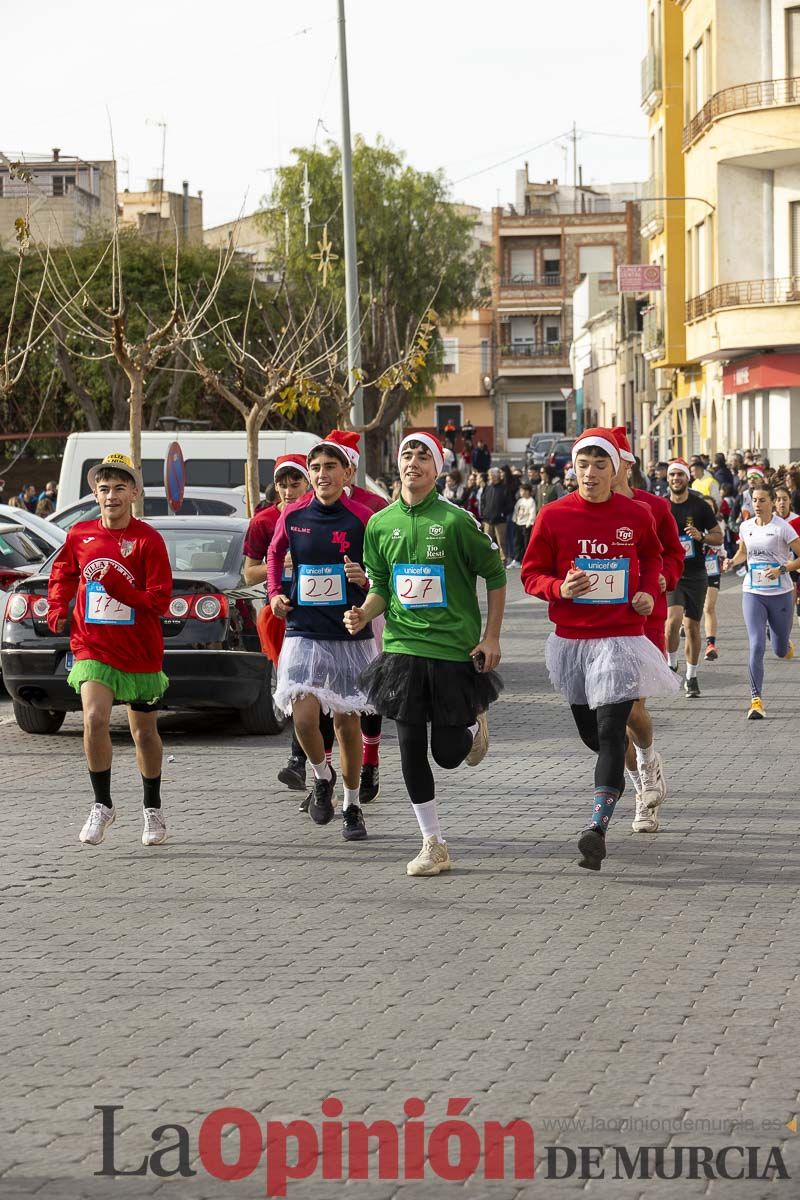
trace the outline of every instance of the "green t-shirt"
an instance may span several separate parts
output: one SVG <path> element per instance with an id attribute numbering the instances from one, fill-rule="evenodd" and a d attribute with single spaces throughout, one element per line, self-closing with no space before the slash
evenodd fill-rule
<path id="1" fill-rule="evenodd" d="M 484 577 L 488 591 L 506 586 L 506 572 L 496 547 L 468 512 L 445 500 L 434 489 L 422 502 L 410 507 L 401 498 L 371 517 L 366 527 L 364 543 L 364 565 L 371 582 L 371 591 L 380 595 L 386 603 L 386 625 L 383 637 L 383 651 L 451 661 L 465 661 L 481 637 L 481 622 L 476 587 L 477 577 Z"/>

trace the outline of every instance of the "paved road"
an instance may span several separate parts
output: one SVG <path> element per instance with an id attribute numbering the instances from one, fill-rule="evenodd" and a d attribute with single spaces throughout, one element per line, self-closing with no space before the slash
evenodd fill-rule
<path id="1" fill-rule="evenodd" d="M 492 750 L 480 768 L 440 776 L 442 808 L 456 867 L 449 878 L 410 880 L 403 872 L 419 841 L 401 783 L 393 729 L 384 740 L 382 797 L 368 814 L 369 842 L 346 847 L 335 824 L 321 830 L 296 814 L 296 799 L 273 784 L 287 741 L 250 739 L 214 719 L 165 719 L 165 796 L 173 838 L 163 849 L 141 847 L 138 788 L 121 718 L 113 789 L 121 814 L 105 846 L 93 851 L 76 842 L 88 802 L 77 718 L 56 737 L 27 737 L 11 723 L 0 724 L 7 829 L 2 848 L 2 1151 L 0 1197 L 176 1196 L 197 1200 L 264 1195 L 263 1171 L 238 1184 L 208 1176 L 102 1178 L 99 1106 L 120 1105 L 115 1165 L 131 1170 L 153 1149 L 151 1129 L 176 1122 L 188 1127 L 194 1169 L 202 1117 L 222 1106 L 241 1106 L 265 1122 L 305 1118 L 319 1128 L 323 1099 L 339 1096 L 346 1120 L 401 1121 L 406 1098 L 422 1098 L 429 1130 L 444 1118 L 449 1097 L 470 1098 L 464 1114 L 473 1126 L 520 1117 L 536 1128 L 537 1181 L 449 1183 L 430 1173 L 424 1181 L 352 1183 L 352 1194 L 373 1197 L 526 1197 L 544 1194 L 624 1198 L 800 1196 L 800 1138 L 784 1125 L 797 1111 L 798 887 L 795 747 L 798 716 L 798 662 L 767 665 L 767 722 L 746 724 L 745 652 L 736 580 L 727 580 L 721 604 L 721 662 L 701 671 L 702 700 L 660 703 L 657 732 L 668 761 L 670 789 L 662 833 L 632 835 L 630 795 L 622 799 L 602 874 L 579 871 L 573 842 L 587 815 L 591 757 L 579 747 L 564 705 L 549 689 L 542 663 L 546 611 L 513 585 L 504 648 L 507 691 L 492 713 Z M 781 1148 L 791 1180 L 699 1180 L 615 1180 L 610 1149 L 604 1179 L 547 1178 L 547 1147 L 638 1146 L 744 1145 Z M 338 1192 L 319 1175 L 289 1186 L 289 1196 L 321 1200 Z"/>

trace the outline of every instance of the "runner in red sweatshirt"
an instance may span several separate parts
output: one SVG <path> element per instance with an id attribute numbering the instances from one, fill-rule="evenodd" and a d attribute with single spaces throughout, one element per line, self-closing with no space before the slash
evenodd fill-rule
<path id="1" fill-rule="evenodd" d="M 172 591 L 172 576 L 167 550 L 162 537 L 149 525 L 132 517 L 132 504 L 142 488 L 142 476 L 127 456 L 113 453 L 89 471 L 89 482 L 100 506 L 100 519 L 74 524 L 53 563 L 48 590 L 48 625 L 55 634 L 67 628 L 69 603 L 75 598 L 69 642 L 75 660 L 67 680 L 80 695 L 84 718 L 84 746 L 95 800 L 79 836 L 82 843 L 99 845 L 117 815 L 110 796 L 112 753 L 109 727 L 113 703 L 126 703 L 144 790 L 144 829 L 141 842 L 147 846 L 161 844 L 167 837 L 160 796 L 162 749 L 155 716 L 169 681 L 162 671 L 164 647 L 160 618 L 168 609 Z"/>
<path id="2" fill-rule="evenodd" d="M 521 578 L 526 591 L 549 602 L 549 614 L 556 627 L 546 645 L 546 661 L 552 683 L 568 700 L 581 738 L 597 754 L 591 823 L 579 836 L 580 867 L 598 871 L 606 854 L 605 835 L 617 802 L 624 789 L 626 725 L 635 698 L 672 693 L 678 686 L 663 657 L 644 635 L 645 618 L 653 612 L 662 569 L 661 548 L 651 514 L 640 502 L 612 493 L 612 485 L 620 463 L 619 451 L 611 429 L 588 429 L 574 444 L 572 454 L 579 490 L 540 510 L 523 560 Z"/>
<path id="3" fill-rule="evenodd" d="M 642 489 L 632 488 L 630 480 L 631 468 L 635 462 L 624 426 L 612 430 L 620 452 L 621 463 L 613 485 L 615 493 L 635 500 L 647 506 L 652 513 L 661 547 L 662 571 L 659 577 L 659 591 L 652 614 L 646 619 L 644 633 L 666 658 L 665 625 L 667 613 L 666 592 L 675 587 L 683 572 L 685 553 L 678 536 L 677 527 L 668 502 Z M 628 721 L 628 744 L 626 752 L 626 773 L 635 790 L 635 811 L 632 827 L 634 832 L 657 832 L 659 827 L 659 806 L 664 802 L 667 793 L 662 757 L 655 749 L 652 722 L 645 697 L 639 697 L 634 702 Z"/>

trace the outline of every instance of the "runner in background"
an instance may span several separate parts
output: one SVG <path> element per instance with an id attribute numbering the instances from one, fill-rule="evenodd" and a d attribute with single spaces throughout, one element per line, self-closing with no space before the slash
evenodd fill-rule
<path id="1" fill-rule="evenodd" d="M 697 675 L 700 652 L 700 626 L 708 585 L 704 553 L 706 545 L 719 546 L 722 541 L 722 535 L 713 513 L 700 495 L 689 490 L 691 474 L 689 466 L 682 458 L 670 462 L 667 478 L 670 494 L 671 509 L 685 553 L 683 573 L 675 588 L 667 595 L 668 611 L 666 635 L 670 667 L 677 673 L 681 625 L 685 631 L 686 676 L 683 688 L 688 698 L 699 698 L 700 690 Z"/>
<path id="2" fill-rule="evenodd" d="M 661 546 L 649 507 L 611 490 L 622 461 L 612 429 L 598 428 L 585 431 L 573 445 L 572 453 L 579 491 L 541 509 L 522 564 L 521 579 L 526 592 L 549 602 L 549 616 L 556 626 L 546 645 L 545 657 L 552 684 L 568 701 L 581 739 L 597 755 L 590 823 L 578 837 L 579 867 L 599 871 L 606 854 L 606 832 L 625 785 L 626 728 L 635 699 L 672 694 L 678 686 L 661 653 L 644 634 L 646 618 L 654 611 L 662 569 Z"/>
<path id="3" fill-rule="evenodd" d="M 800 569 L 800 538 L 790 523 L 774 513 L 774 491 L 763 482 L 752 489 L 752 501 L 756 516 L 742 523 L 738 552 L 724 564 L 726 570 L 746 565 L 742 594 L 742 607 L 749 640 L 749 670 L 751 702 L 747 716 L 748 720 L 762 720 L 766 715 L 763 702 L 764 657 L 766 646 L 766 633 L 769 628 L 772 650 L 776 657 L 788 660 L 794 657 L 794 648 L 789 636 L 792 628 L 794 587 L 789 572 Z"/>
<path id="4" fill-rule="evenodd" d="M 776 513 L 788 522 L 800 537 L 800 515 L 795 514 L 792 508 L 792 493 L 789 487 L 780 484 L 775 490 L 775 501 Z M 791 575 L 796 590 L 795 597 L 795 607 L 798 618 L 800 622 L 800 573 L 793 571 Z"/>
<path id="5" fill-rule="evenodd" d="M 70 646 L 74 661 L 67 682 L 79 693 L 83 712 L 85 751 L 94 800 L 78 839 L 85 844 L 100 845 L 117 815 L 111 796 L 112 746 L 109 729 L 113 704 L 125 702 L 143 787 L 143 846 L 159 845 L 168 838 L 161 802 L 162 745 L 157 726 L 157 711 L 169 681 L 163 671 L 164 643 L 160 617 L 167 612 L 172 592 L 172 575 L 165 541 L 152 526 L 131 516 L 134 502 L 143 489 L 141 473 L 127 455 L 111 454 L 89 471 L 88 480 L 100 508 L 100 519 L 73 524 L 53 563 L 48 589 L 48 627 L 57 635 L 67 628 L 70 601 L 76 598 L 70 625 Z"/>
<path id="6" fill-rule="evenodd" d="M 707 496 L 706 501 L 713 511 L 723 537 L 723 542 L 719 547 L 705 546 L 705 564 L 708 581 L 708 586 L 703 612 L 706 644 L 705 661 L 716 661 L 719 657 L 716 643 L 718 630 L 717 602 L 719 597 L 722 567 L 727 556 L 724 545 L 725 533 L 725 524 L 720 515 L 720 508 L 713 496 Z"/>
<path id="7" fill-rule="evenodd" d="M 268 549 L 281 513 L 286 506 L 295 502 L 309 490 L 309 478 L 305 454 L 287 454 L 276 458 L 273 481 L 277 498 L 275 502 L 256 512 L 249 524 L 244 543 L 245 559 L 243 573 L 246 583 L 252 586 L 266 582 Z M 260 612 L 258 618 L 258 629 L 262 650 L 277 668 L 285 632 L 285 622 L 277 620 L 268 602 Z M 289 761 L 278 773 L 278 780 L 292 790 L 306 791 L 306 756 L 293 731 Z M 333 722 L 330 714 L 320 713 L 320 728 L 325 746 L 326 760 L 331 762 L 334 737 Z M 291 583 L 291 561 L 287 557 L 283 575 L 284 591 L 288 595 Z M 307 811 L 308 800 L 308 796 L 300 805 L 300 811 Z"/>
<path id="8" fill-rule="evenodd" d="M 662 565 L 658 580 L 659 590 L 652 613 L 645 620 L 644 633 L 666 659 L 665 622 L 667 614 L 666 592 L 674 588 L 683 571 L 684 553 L 668 501 L 642 488 L 631 486 L 636 475 L 641 476 L 624 427 L 615 427 L 613 433 L 620 455 L 620 466 L 615 477 L 613 487 L 614 492 L 644 504 L 652 514 L 661 548 Z M 659 831 L 660 807 L 666 799 L 667 790 L 662 757 L 655 748 L 652 720 L 648 710 L 646 697 L 639 697 L 634 701 L 627 725 L 626 772 L 635 792 L 635 813 L 631 828 L 638 833 Z"/>

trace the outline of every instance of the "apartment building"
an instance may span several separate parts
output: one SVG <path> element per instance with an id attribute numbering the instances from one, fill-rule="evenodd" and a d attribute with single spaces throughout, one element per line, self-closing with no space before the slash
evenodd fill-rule
<path id="1" fill-rule="evenodd" d="M 789 0 L 671 0 L 682 20 L 684 103 L 682 141 L 685 173 L 686 331 L 687 359 L 697 367 L 701 403 L 700 438 L 708 451 L 732 447 L 761 448 L 776 462 L 800 458 L 800 4 Z"/>
<path id="2" fill-rule="evenodd" d="M 54 148 L 50 155 L 28 154 L 7 157 L 11 163 L 19 162 L 21 170 L 13 170 L 5 160 L 0 160 L 0 248 L 9 249 L 15 245 L 17 219 L 29 212 L 31 237 L 38 243 L 56 245 L 78 245 L 93 230 L 109 230 L 113 227 L 116 170 L 114 161 L 87 160 L 62 154 L 60 148 Z"/>
<path id="3" fill-rule="evenodd" d="M 596 275 L 598 292 L 616 297 L 616 267 L 631 262 L 638 243 L 638 201 L 642 184 L 597 185 L 567 188 L 553 180 L 541 184 L 529 180 L 527 166 L 518 175 L 516 205 L 493 209 L 493 371 L 491 392 L 494 403 L 494 444 L 498 450 L 514 453 L 523 450 L 531 434 L 542 431 L 573 433 L 580 418 L 572 398 L 573 381 L 569 352 L 573 334 L 573 291 L 587 274 Z"/>
<path id="4" fill-rule="evenodd" d="M 143 191 L 131 191 L 127 188 L 118 196 L 120 228 L 134 230 L 144 237 L 167 240 L 177 237 L 180 245 L 202 245 L 204 240 L 203 233 L 203 211 L 202 190 L 195 196 L 190 195 L 189 182 L 183 181 L 181 193 L 166 190 L 162 179 L 154 178 L 147 181 L 147 188 Z"/>
<path id="5" fill-rule="evenodd" d="M 649 423 L 653 397 L 649 387 L 653 372 L 648 372 L 642 351 L 642 315 L 647 303 L 634 295 L 601 290 L 601 277 L 590 273 L 585 276 L 573 294 L 573 313 L 574 333 L 570 359 L 572 370 L 578 433 L 582 428 L 598 425 L 609 427 L 625 425 L 633 448 L 640 453 L 643 431 Z"/>
<path id="6" fill-rule="evenodd" d="M 660 459 L 697 452 L 700 447 L 700 418 L 699 371 L 687 369 L 684 315 L 685 297 L 685 186 L 682 144 L 683 120 L 683 19 L 674 0 L 646 0 L 647 50 L 641 64 L 641 107 L 648 120 L 649 152 L 649 184 L 642 206 L 640 232 L 646 244 L 645 261 L 661 268 L 662 289 L 649 293 L 643 315 L 642 350 L 652 372 L 653 401 L 648 420 L 642 432 L 641 448 L 646 456 Z"/>

